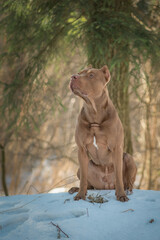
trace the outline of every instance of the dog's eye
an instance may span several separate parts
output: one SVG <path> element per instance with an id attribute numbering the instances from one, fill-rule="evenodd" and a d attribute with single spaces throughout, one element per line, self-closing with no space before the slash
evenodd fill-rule
<path id="1" fill-rule="evenodd" d="M 92 73 L 90 73 L 89 77 L 92 78 L 93 78 L 94 74 Z"/>

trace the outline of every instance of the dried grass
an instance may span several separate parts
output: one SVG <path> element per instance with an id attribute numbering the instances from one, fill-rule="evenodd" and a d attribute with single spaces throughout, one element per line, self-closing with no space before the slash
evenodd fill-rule
<path id="1" fill-rule="evenodd" d="M 99 203 L 101 204 L 104 203 L 109 201 L 101 195 L 97 194 L 97 195 L 92 194 L 90 195 L 86 198 L 90 201 L 88 202 L 95 203 Z"/>

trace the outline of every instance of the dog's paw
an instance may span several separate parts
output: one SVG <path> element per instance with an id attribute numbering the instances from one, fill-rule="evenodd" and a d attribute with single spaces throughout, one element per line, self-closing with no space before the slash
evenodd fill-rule
<path id="1" fill-rule="evenodd" d="M 86 198 L 86 194 L 82 193 L 78 193 L 74 198 L 75 201 L 76 199 L 76 201 L 81 199 L 85 200 Z"/>
<path id="2" fill-rule="evenodd" d="M 117 195 L 117 200 L 123 202 L 125 202 L 129 200 L 129 198 L 125 195 Z"/>
<path id="3" fill-rule="evenodd" d="M 68 192 L 68 193 L 72 194 L 79 191 L 79 188 L 77 187 L 73 187 L 69 189 Z"/>

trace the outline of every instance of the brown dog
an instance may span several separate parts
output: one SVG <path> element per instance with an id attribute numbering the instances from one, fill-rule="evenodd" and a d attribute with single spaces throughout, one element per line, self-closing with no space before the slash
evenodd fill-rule
<path id="1" fill-rule="evenodd" d="M 95 69 L 90 67 L 71 77 L 70 87 L 73 92 L 84 100 L 84 104 L 79 115 L 76 130 L 75 137 L 78 148 L 78 156 L 80 168 L 77 174 L 80 180 L 80 187 L 78 193 L 75 197 L 74 200 L 85 199 L 87 189 L 95 188 L 96 189 L 116 189 L 117 200 L 124 201 L 129 200 L 125 193 L 124 189 L 132 190 L 135 179 L 137 169 L 132 157 L 128 154 L 123 152 L 123 146 L 124 136 L 122 124 L 111 100 L 109 97 L 106 85 L 110 79 L 110 74 L 107 66 L 105 66 L 100 69 Z M 75 192 L 78 188 L 73 188 L 68 192 L 72 193 Z"/>

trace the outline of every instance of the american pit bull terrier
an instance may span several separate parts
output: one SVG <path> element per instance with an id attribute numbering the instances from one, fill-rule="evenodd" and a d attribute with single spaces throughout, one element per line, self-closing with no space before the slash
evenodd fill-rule
<path id="1" fill-rule="evenodd" d="M 80 167 L 77 174 L 80 180 L 80 188 L 72 188 L 68 191 L 72 193 L 78 190 L 78 194 L 73 199 L 77 200 L 86 198 L 87 189 L 116 189 L 116 199 L 123 202 L 128 200 L 124 190 L 128 190 L 132 193 L 133 184 L 135 180 L 137 169 L 134 161 L 131 155 L 123 152 L 123 146 L 124 138 L 123 127 L 116 110 L 109 96 L 106 86 L 110 79 L 110 73 L 106 65 L 99 69 L 89 67 L 71 77 L 70 87 L 73 93 L 84 99 L 84 104 L 79 115 L 76 129 L 75 138 L 78 148 L 78 158 Z"/>

